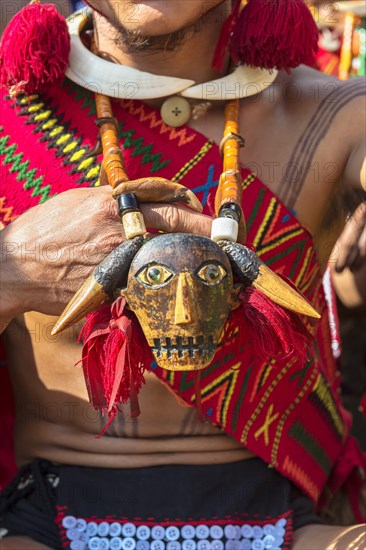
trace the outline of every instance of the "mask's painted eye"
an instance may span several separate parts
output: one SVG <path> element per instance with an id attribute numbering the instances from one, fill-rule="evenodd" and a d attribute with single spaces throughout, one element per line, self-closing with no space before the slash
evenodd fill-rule
<path id="1" fill-rule="evenodd" d="M 214 285 L 218 283 L 224 279 L 227 274 L 227 272 L 223 266 L 218 264 L 211 263 L 205 265 L 197 271 L 197 275 L 206 285 Z"/>
<path id="2" fill-rule="evenodd" d="M 159 287 L 163 285 L 169 281 L 173 277 L 174 273 L 164 266 L 155 264 L 156 265 L 151 265 L 144 268 L 137 274 L 137 277 L 144 285 L 152 287 Z"/>

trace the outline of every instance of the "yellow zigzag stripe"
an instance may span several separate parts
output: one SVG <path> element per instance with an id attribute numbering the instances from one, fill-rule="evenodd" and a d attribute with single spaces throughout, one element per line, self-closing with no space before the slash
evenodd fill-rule
<path id="1" fill-rule="evenodd" d="M 49 134 L 49 138 L 56 138 L 54 142 L 56 146 L 63 146 L 62 153 L 67 155 L 78 149 L 69 157 L 69 162 L 73 164 L 82 161 L 75 169 L 79 172 L 86 170 L 92 165 L 94 161 L 93 157 L 88 157 L 82 160 L 87 150 L 86 148 L 77 149 L 80 145 L 77 139 L 74 139 L 74 134 L 65 130 L 65 126 L 59 123 L 58 117 L 50 118 L 52 114 L 52 110 L 45 108 L 45 102 L 40 102 L 29 105 L 31 101 L 39 99 L 39 95 L 32 95 L 21 99 L 20 104 L 26 106 L 29 114 L 38 113 L 33 119 L 37 122 L 44 122 L 41 127 L 41 131 L 51 130 Z M 99 176 L 100 166 L 96 165 L 91 167 L 85 176 L 87 180 Z"/>
<path id="2" fill-rule="evenodd" d="M 64 129 L 64 127 L 62 126 L 57 126 L 57 127 L 53 129 L 50 133 L 50 137 L 54 137 L 61 133 Z"/>
<path id="3" fill-rule="evenodd" d="M 34 117 L 34 120 L 38 122 L 46 119 L 52 114 L 52 112 L 51 110 L 47 110 L 42 113 L 39 114 Z"/>
<path id="4" fill-rule="evenodd" d="M 75 152 L 70 158 L 70 162 L 74 163 L 75 162 L 79 161 L 84 155 L 86 151 L 87 150 L 83 148 Z"/>
<path id="5" fill-rule="evenodd" d="M 55 118 L 51 119 L 50 119 L 42 125 L 41 129 L 43 130 L 41 131 L 46 131 L 54 127 L 57 122 L 57 119 Z"/>
<path id="6" fill-rule="evenodd" d="M 100 167 L 100 165 L 96 165 L 98 166 L 94 166 L 87 172 L 86 177 L 89 179 L 95 177 L 99 175 Z"/>
<path id="7" fill-rule="evenodd" d="M 29 113 L 34 113 L 42 109 L 42 108 L 46 105 L 42 102 L 39 103 L 30 105 L 28 108 Z"/>
<path id="8" fill-rule="evenodd" d="M 40 98 L 38 94 L 34 94 L 32 95 L 23 97 L 20 101 L 20 104 L 23 105 L 27 105 L 32 101 Z"/>

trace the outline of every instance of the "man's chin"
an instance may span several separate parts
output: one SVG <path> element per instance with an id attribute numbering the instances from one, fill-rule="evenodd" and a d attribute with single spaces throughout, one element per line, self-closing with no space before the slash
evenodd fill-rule
<path id="1" fill-rule="evenodd" d="M 212 0 L 209 2 L 200 0 L 115 0 L 100 2 L 92 0 L 87 2 L 92 7 L 100 14 L 104 15 L 109 22 L 118 29 L 123 28 L 129 32 L 137 32 L 147 36 L 153 37 L 171 34 L 181 30 L 188 26 L 198 24 L 207 11 L 223 2 L 223 0 Z"/>

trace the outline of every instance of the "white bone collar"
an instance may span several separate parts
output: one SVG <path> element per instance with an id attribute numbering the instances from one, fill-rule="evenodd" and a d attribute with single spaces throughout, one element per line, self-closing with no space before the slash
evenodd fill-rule
<path id="1" fill-rule="evenodd" d="M 201 84 L 195 85 L 194 81 L 190 80 L 153 74 L 105 60 L 97 56 L 88 50 L 81 41 L 80 34 L 86 25 L 92 12 L 85 8 L 71 15 L 67 21 L 71 40 L 71 49 L 69 65 L 65 75 L 71 80 L 77 84 L 94 92 L 121 99 L 136 99 L 143 100 L 160 98 L 178 94 L 187 98 L 198 99 L 203 101 L 220 100 L 229 100 L 248 97 L 260 93 L 270 86 L 277 76 L 277 71 L 254 68 L 244 65 L 239 66 L 231 73 L 225 77 Z"/>

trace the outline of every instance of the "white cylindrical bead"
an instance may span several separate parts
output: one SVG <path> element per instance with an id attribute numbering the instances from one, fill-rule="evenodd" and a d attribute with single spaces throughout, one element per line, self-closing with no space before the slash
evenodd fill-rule
<path id="1" fill-rule="evenodd" d="M 146 229 L 142 213 L 138 211 L 133 211 L 131 212 L 127 212 L 122 215 L 122 221 L 125 234 L 128 239 L 131 239 L 137 236 L 143 235 L 146 233 Z"/>
<path id="2" fill-rule="evenodd" d="M 237 242 L 238 232 L 239 226 L 237 222 L 231 218 L 220 217 L 213 220 L 211 231 L 211 239 L 215 241 L 224 240 L 228 240 L 233 242 Z"/>

